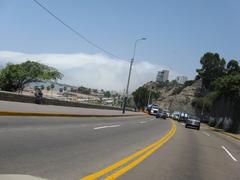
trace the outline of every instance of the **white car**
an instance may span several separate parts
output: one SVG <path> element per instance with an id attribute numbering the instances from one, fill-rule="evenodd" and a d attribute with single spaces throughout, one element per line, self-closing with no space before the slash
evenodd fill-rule
<path id="1" fill-rule="evenodd" d="M 200 130 L 200 123 L 201 125 L 200 120 L 198 117 L 194 116 L 189 116 L 185 123 L 185 127 L 188 128 L 189 127 L 193 127 L 197 129 L 198 130 Z"/>
<path id="2" fill-rule="evenodd" d="M 148 113 L 151 115 L 156 115 L 159 111 L 159 106 L 157 105 L 152 105 L 148 107 Z"/>
<path id="3" fill-rule="evenodd" d="M 150 111 L 151 116 L 152 115 L 156 115 L 159 111 L 159 107 L 157 106 L 152 106 L 151 110 Z"/>

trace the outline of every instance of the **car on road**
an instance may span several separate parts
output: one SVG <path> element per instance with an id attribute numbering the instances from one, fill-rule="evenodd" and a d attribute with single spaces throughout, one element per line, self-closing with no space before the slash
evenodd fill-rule
<path id="1" fill-rule="evenodd" d="M 177 120 L 178 120 L 180 116 L 180 112 L 176 111 L 175 110 L 172 114 L 172 119 Z"/>
<path id="2" fill-rule="evenodd" d="M 201 125 L 200 120 L 197 116 L 192 116 L 191 114 L 185 122 L 185 128 L 192 127 L 198 129 L 196 130 L 200 130 L 200 123 Z"/>
<path id="3" fill-rule="evenodd" d="M 181 121 L 185 122 L 188 118 L 188 114 L 184 112 L 181 112 L 178 119 L 176 120 Z"/>
<path id="4" fill-rule="evenodd" d="M 173 117 L 174 120 L 179 120 L 180 115 L 178 114 L 174 114 Z"/>
<path id="5" fill-rule="evenodd" d="M 166 119 L 168 116 L 166 112 L 164 111 L 160 111 L 156 114 L 156 118 L 161 118 Z"/>
<path id="6" fill-rule="evenodd" d="M 156 115 L 159 111 L 160 107 L 158 105 L 154 104 L 150 105 L 147 107 L 148 114 L 149 113 L 151 115 Z"/>
<path id="7" fill-rule="evenodd" d="M 164 109 L 163 112 L 168 116 L 166 117 L 170 117 L 170 111 L 168 109 Z"/>

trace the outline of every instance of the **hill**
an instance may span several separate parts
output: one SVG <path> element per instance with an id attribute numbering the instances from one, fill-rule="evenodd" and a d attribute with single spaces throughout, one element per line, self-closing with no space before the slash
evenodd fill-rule
<path id="1" fill-rule="evenodd" d="M 152 102 L 153 103 L 159 104 L 161 108 L 165 109 L 169 109 L 171 111 L 183 111 L 191 114 L 195 114 L 195 109 L 192 105 L 193 101 L 198 95 L 200 93 L 201 87 L 201 80 L 197 80 L 195 81 L 187 81 L 182 85 L 178 84 L 174 81 L 167 83 L 160 84 L 156 82 L 149 82 L 144 85 L 144 87 L 155 93 L 159 93 L 159 97 L 157 99 L 153 99 Z"/>

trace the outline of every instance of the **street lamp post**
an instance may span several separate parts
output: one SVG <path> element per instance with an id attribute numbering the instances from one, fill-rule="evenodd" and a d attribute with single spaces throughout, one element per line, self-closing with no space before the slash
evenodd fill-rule
<path id="1" fill-rule="evenodd" d="M 137 39 L 135 42 L 134 47 L 133 56 L 130 62 L 130 66 L 129 71 L 127 84 L 126 91 L 123 104 L 123 109 L 122 113 L 124 114 L 125 112 L 128 95 L 128 92 L 130 80 L 131 75 L 132 67 L 134 61 L 136 50 L 136 46 L 138 41 L 142 40 L 146 40 L 146 38 L 139 38 L 141 39 Z"/>

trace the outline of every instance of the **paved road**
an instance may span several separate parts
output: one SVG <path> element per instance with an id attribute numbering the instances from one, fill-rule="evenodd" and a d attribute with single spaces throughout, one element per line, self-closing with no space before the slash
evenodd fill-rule
<path id="1" fill-rule="evenodd" d="M 170 120 L 155 119 L 153 116 L 140 116 L 138 117 L 104 118 L 60 118 L 54 117 L 50 118 L 44 117 L 0 117 L 0 174 L 21 174 L 30 175 L 47 179 L 54 179 L 65 180 L 78 179 L 107 167 L 159 140 L 166 135 L 173 126 Z M 173 137 L 164 144 L 152 154 L 134 168 L 122 175 L 119 179 L 165 179 L 169 180 L 176 179 L 208 179 L 216 179 L 221 180 L 240 179 L 240 143 L 234 140 L 203 128 L 199 131 L 191 129 L 185 129 L 182 124 L 177 123 L 177 130 Z"/>

